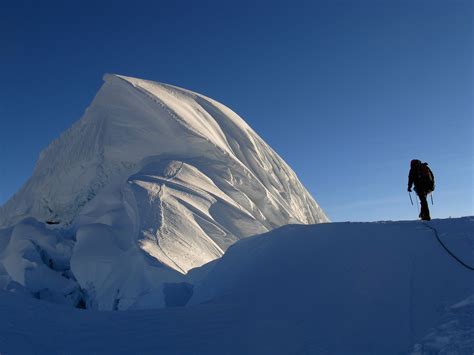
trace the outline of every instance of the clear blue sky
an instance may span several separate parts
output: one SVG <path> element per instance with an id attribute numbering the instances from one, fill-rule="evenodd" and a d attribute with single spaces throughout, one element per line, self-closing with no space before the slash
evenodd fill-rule
<path id="1" fill-rule="evenodd" d="M 360 220 L 415 219 L 418 212 L 410 204 L 406 189 L 409 160 L 416 158 L 429 162 L 437 179 L 432 217 L 474 215 L 473 197 L 474 189 L 473 31 L 474 3 L 470 0 L 393 0 L 263 1 L 94 1 L 3 1 L 0 13 L 0 167 L 0 203 L 4 203 L 30 176 L 40 151 L 81 116 L 99 88 L 106 71 L 173 84 L 205 94 L 227 105 L 243 117 L 290 165 L 333 221 Z"/>

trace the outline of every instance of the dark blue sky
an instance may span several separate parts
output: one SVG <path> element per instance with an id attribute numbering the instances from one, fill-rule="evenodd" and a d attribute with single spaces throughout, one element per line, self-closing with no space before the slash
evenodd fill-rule
<path id="1" fill-rule="evenodd" d="M 286 1 L 240 1 L 132 1 L 128 2 L 84 1 L 3 1 L 0 16 L 0 123 L 1 165 L 0 203 L 5 202 L 30 176 L 39 152 L 82 115 L 101 85 L 103 73 L 111 72 L 173 84 L 207 95 L 227 105 L 242 116 L 292 167 L 332 220 L 370 220 L 416 218 L 417 210 L 410 205 L 406 190 L 409 161 L 414 158 L 429 161 L 438 179 L 432 217 L 474 215 L 473 196 L 474 187 L 473 32 L 474 4 L 471 0 L 434 0 Z"/>

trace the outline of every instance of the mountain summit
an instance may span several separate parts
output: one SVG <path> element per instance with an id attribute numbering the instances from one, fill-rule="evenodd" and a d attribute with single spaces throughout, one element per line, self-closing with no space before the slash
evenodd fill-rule
<path id="1" fill-rule="evenodd" d="M 0 225 L 14 229 L 28 221 L 28 228 L 33 228 L 28 216 L 44 223 L 55 224 L 54 230 L 67 230 L 71 237 L 70 264 L 71 272 L 83 290 L 93 296 L 98 308 L 109 309 L 117 293 L 126 293 L 127 305 L 134 303 L 135 296 L 149 290 L 161 280 L 173 279 L 174 271 L 184 274 L 191 269 L 220 257 L 228 247 L 241 238 L 265 232 L 289 223 L 308 224 L 327 222 L 328 218 L 300 182 L 289 166 L 235 113 L 225 106 L 205 96 L 173 86 L 124 76 L 106 74 L 103 85 L 83 117 L 42 152 L 31 177 L 18 193 L 0 209 Z"/>

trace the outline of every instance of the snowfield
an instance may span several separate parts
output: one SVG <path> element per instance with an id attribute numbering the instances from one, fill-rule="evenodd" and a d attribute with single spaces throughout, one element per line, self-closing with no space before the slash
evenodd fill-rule
<path id="1" fill-rule="evenodd" d="M 172 86 L 118 75 L 106 75 L 104 84 L 82 118 L 41 153 L 33 174 L 21 190 L 0 209 L 0 290 L 19 289 L 35 297 L 65 304 L 103 310 L 116 310 L 165 307 L 165 283 L 180 282 L 188 271 L 220 257 L 230 245 L 243 238 L 268 231 L 290 223 L 312 224 L 328 221 L 327 217 L 285 162 L 235 113 L 223 105 L 205 96 Z"/>
<path id="2" fill-rule="evenodd" d="M 474 217 L 434 220 L 425 224 L 418 222 L 340 223 L 309 225 L 289 225 L 262 235 L 240 240 L 227 250 L 223 257 L 188 273 L 181 282 L 168 284 L 168 309 L 114 312 L 108 311 L 81 310 L 29 298 L 18 293 L 0 292 L 0 350 L 1 354 L 128 354 L 132 353 L 167 354 L 311 354 L 319 353 L 424 354 L 432 353 L 471 354 L 474 350 L 474 273 L 461 265 L 442 248 L 429 226 L 435 228 L 447 247 L 465 263 L 474 266 Z M 181 302 L 187 306 L 177 306 Z"/>

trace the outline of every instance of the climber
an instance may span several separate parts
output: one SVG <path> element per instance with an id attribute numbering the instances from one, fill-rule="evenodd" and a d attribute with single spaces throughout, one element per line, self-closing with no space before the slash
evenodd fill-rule
<path id="1" fill-rule="evenodd" d="M 409 174 L 408 185 L 408 191 L 411 193 L 412 189 L 413 184 L 415 191 L 419 197 L 421 206 L 421 210 L 419 216 L 423 220 L 427 221 L 431 220 L 430 213 L 428 206 L 427 197 L 430 193 L 434 191 L 435 186 L 434 181 L 434 176 L 431 170 L 428 166 L 428 163 L 422 163 L 420 160 L 414 159 L 411 162 L 411 166 Z"/>

